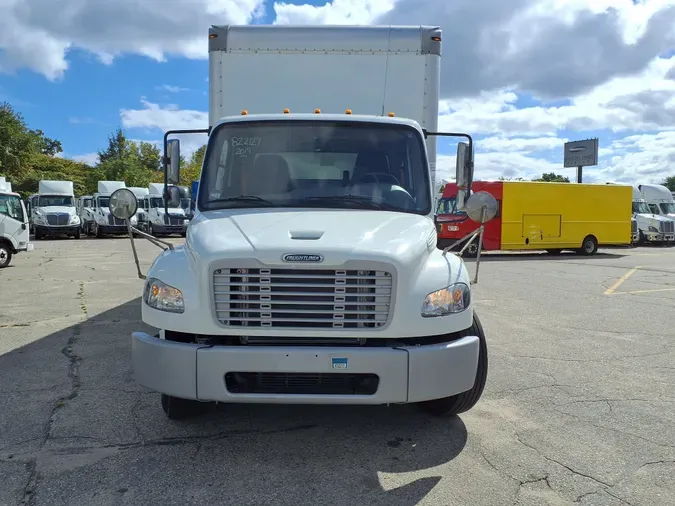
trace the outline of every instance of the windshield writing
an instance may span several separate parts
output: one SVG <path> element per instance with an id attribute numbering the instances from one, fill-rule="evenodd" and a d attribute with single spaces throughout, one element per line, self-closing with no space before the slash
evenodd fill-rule
<path id="1" fill-rule="evenodd" d="M 72 196 L 59 196 L 41 195 L 38 199 L 38 207 L 59 206 L 74 207 L 74 200 Z"/>
<path id="2" fill-rule="evenodd" d="M 211 137 L 200 185 L 199 210 L 253 207 L 308 207 L 383 210 L 427 214 L 431 207 L 428 171 L 422 139 L 417 131 L 407 126 L 320 121 L 282 121 L 278 122 L 226 124 L 218 127 Z"/>

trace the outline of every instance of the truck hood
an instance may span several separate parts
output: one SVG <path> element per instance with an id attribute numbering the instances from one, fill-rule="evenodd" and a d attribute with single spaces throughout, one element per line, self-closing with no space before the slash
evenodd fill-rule
<path id="1" fill-rule="evenodd" d="M 47 214 L 61 213 L 70 214 L 76 214 L 76 208 L 67 206 L 42 206 L 38 208 L 42 213 Z"/>
<path id="2" fill-rule="evenodd" d="M 666 217 L 659 215 L 653 214 L 639 213 L 635 215 L 637 220 L 651 220 L 652 222 L 656 222 L 673 221 L 675 215 L 669 215 L 670 217 Z"/>
<path id="3" fill-rule="evenodd" d="M 436 247 L 435 225 L 430 217 L 396 212 L 342 209 L 333 211 L 306 209 L 300 211 L 247 209 L 243 210 L 211 211 L 202 213 L 191 222 L 186 243 L 188 250 L 209 260 L 228 258 L 256 258 L 265 264 L 279 264 L 284 254 L 318 254 L 324 256 L 324 264 L 339 264 L 354 258 L 377 261 L 386 259 L 395 264 L 406 264 L 419 261 Z"/>

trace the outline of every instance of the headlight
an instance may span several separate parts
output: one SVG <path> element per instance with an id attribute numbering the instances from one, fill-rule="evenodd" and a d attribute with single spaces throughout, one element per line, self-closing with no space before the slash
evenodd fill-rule
<path id="1" fill-rule="evenodd" d="M 79 224 L 80 222 L 80 220 L 78 216 L 76 215 L 72 215 L 70 218 L 70 224 Z"/>
<path id="2" fill-rule="evenodd" d="M 431 293 L 427 295 L 422 305 L 421 314 L 424 317 L 430 317 L 443 316 L 461 312 L 470 306 L 470 287 L 464 283 L 455 283 L 443 289 Z"/>
<path id="3" fill-rule="evenodd" d="M 144 292 L 144 300 L 147 305 L 157 310 L 178 313 L 184 313 L 184 303 L 183 296 L 181 291 L 156 279 L 152 278 L 146 281 Z"/>

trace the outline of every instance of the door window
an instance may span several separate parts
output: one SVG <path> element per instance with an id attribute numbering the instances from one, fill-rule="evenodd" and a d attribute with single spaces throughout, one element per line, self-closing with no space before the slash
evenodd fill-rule
<path id="1" fill-rule="evenodd" d="M 19 196 L 7 195 L 0 195 L 0 214 L 7 216 L 23 223 L 24 221 L 24 215 L 23 210 Z"/>

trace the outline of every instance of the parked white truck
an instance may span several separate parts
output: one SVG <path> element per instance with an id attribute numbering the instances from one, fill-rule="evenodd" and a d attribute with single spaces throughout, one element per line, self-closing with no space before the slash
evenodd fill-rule
<path id="1" fill-rule="evenodd" d="M 33 250 L 33 245 L 29 240 L 29 230 L 28 215 L 24 204 L 19 194 L 12 191 L 12 187 L 10 182 L 6 181 L 5 177 L 0 177 L 0 269 L 9 266 L 14 255 L 20 252 Z"/>
<path id="2" fill-rule="evenodd" d="M 93 196 L 93 217 L 94 219 L 89 228 L 88 233 L 100 238 L 106 235 L 118 235 L 127 233 L 127 227 L 123 220 L 116 219 L 110 212 L 109 203 L 111 194 L 117 189 L 126 187 L 125 181 L 98 181 L 97 186 L 97 191 Z"/>
<path id="3" fill-rule="evenodd" d="M 666 186 L 657 184 L 643 184 L 638 186 L 641 196 L 649 207 L 651 212 L 670 219 L 675 220 L 675 199 L 670 191 Z"/>
<path id="4" fill-rule="evenodd" d="M 185 237 L 187 226 L 187 217 L 184 209 L 180 206 L 180 202 L 174 205 L 169 206 L 165 206 L 164 193 L 165 184 L 161 183 L 150 183 L 148 187 L 149 192 L 139 202 L 139 207 L 143 211 L 139 217 L 138 228 L 143 231 L 154 236 L 158 236 L 174 234 L 179 234 Z"/>
<path id="5" fill-rule="evenodd" d="M 655 214 L 644 199 L 638 187 L 633 186 L 633 198 L 632 207 L 633 215 L 636 219 L 639 232 L 639 244 L 646 244 L 650 243 L 655 244 L 671 242 L 675 240 L 675 221 L 666 217 Z"/>
<path id="6" fill-rule="evenodd" d="M 209 32 L 210 101 L 209 130 L 173 130 L 165 133 L 165 179 L 171 186 L 179 182 L 179 142 L 167 136 L 179 133 L 209 133 L 195 211 L 184 246 L 169 245 L 148 270 L 142 297 L 142 321 L 160 330 L 156 336 L 139 330 L 132 335 L 132 360 L 137 382 L 162 394 L 162 407 L 172 420 L 195 414 L 206 402 L 247 403 L 375 404 L 417 403 L 433 414 L 457 414 L 471 409 L 481 397 L 487 377 L 488 357 L 485 336 L 473 306 L 470 275 L 461 257 L 436 248 L 433 201 L 437 135 L 466 138 L 457 151 L 457 181 L 463 190 L 458 197 L 460 208 L 496 211 L 496 200 L 481 192 L 468 198 L 473 173 L 472 138 L 464 133 L 437 133 L 442 30 L 436 27 L 266 26 L 213 26 Z M 137 202 L 132 193 L 122 189 L 111 198 L 111 209 L 121 217 L 132 216 Z M 167 187 L 167 205 L 178 206 L 181 196 L 177 186 Z"/>
<path id="7" fill-rule="evenodd" d="M 38 188 L 38 194 L 31 196 L 31 219 L 36 241 L 46 236 L 67 235 L 79 239 L 81 234 L 80 221 L 75 205 L 74 185 L 72 181 L 40 180 Z"/>

